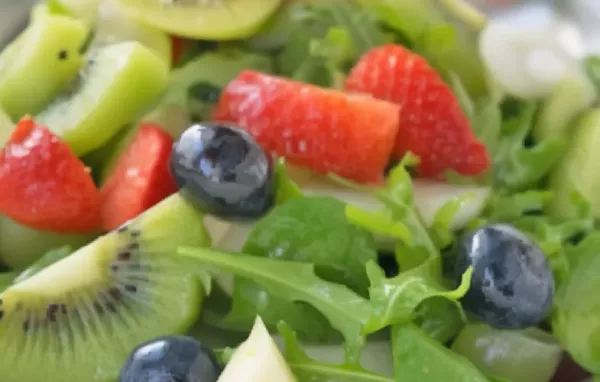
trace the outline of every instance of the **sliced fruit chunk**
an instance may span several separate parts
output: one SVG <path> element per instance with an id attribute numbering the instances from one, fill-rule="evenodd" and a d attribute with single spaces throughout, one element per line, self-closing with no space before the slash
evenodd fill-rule
<path id="1" fill-rule="evenodd" d="M 552 213 L 559 216 L 571 216 L 576 212 L 572 210 L 571 196 L 573 190 L 581 193 L 591 204 L 594 216 L 600 219 L 600 199 L 597 192 L 600 188 L 600 176 L 597 170 L 598 163 L 600 163 L 600 152 L 598 148 L 600 144 L 600 109 L 596 108 L 584 115 L 575 130 L 568 150 L 559 166 L 551 176 L 550 189 L 554 191 L 555 195 L 551 208 Z"/>
<path id="2" fill-rule="evenodd" d="M 74 233 L 89 233 L 99 228 L 100 197 L 92 178 L 82 162 L 76 157 L 65 143 L 61 141 L 45 127 L 38 125 L 30 117 L 20 121 L 0 155 L 0 211 L 15 221 L 33 228 L 55 232 Z"/>
<path id="3" fill-rule="evenodd" d="M 326 89 L 252 71 L 244 71 L 225 88 L 214 113 L 215 120 L 234 123 L 247 130 L 265 150 L 287 158 L 290 163 L 305 166 L 323 174 L 330 172 L 360 182 L 379 182 L 383 180 L 383 172 L 390 158 L 392 146 L 399 126 L 400 108 L 394 104 L 361 95 L 350 95 L 334 90 Z"/>
<path id="4" fill-rule="evenodd" d="M 80 51 L 87 37 L 87 30 L 83 23 L 67 16 L 44 14 L 33 18 L 30 24 L 13 43 L 3 50 L 0 56 L 0 103 L 6 112 L 13 120 L 17 120 L 27 114 L 33 114 L 40 111 L 75 77 L 83 62 Z"/>
<path id="5" fill-rule="evenodd" d="M 0 370 L 10 370 L 11 381 L 44 382 L 51 374 L 53 379 L 68 382 L 88 381 L 93 382 L 116 381 L 120 369 L 135 346 L 158 336 L 183 333 L 191 327 L 198 316 L 202 300 L 202 289 L 195 275 L 183 270 L 181 265 L 168 256 L 181 245 L 202 246 L 210 244 L 202 223 L 202 214 L 189 205 L 179 195 L 174 195 L 129 224 L 97 240 L 64 259 L 51 265 L 24 281 L 13 285 L 0 295 L 2 316 L 0 323 L 0 347 L 9 349 L 0 360 Z"/>
<path id="6" fill-rule="evenodd" d="M 252 330 L 247 340 L 238 347 L 217 382 L 293 382 L 297 381 L 261 319 L 257 317 Z"/>
<path id="7" fill-rule="evenodd" d="M 401 105 L 400 127 L 395 140 L 394 155 L 400 158 L 409 151 L 420 157 L 419 174 L 428 177 L 438 177 L 448 170 L 454 170 L 463 175 L 477 175 L 487 170 L 490 165 L 489 155 L 484 145 L 473 134 L 469 120 L 463 112 L 458 100 L 450 88 L 424 58 L 399 45 L 385 45 L 373 49 L 365 54 L 354 67 L 346 81 L 346 90 L 367 93 L 377 98 L 393 102 Z"/>
<path id="8" fill-rule="evenodd" d="M 100 49 L 88 59 L 87 67 L 81 75 L 80 82 L 72 93 L 59 98 L 36 118 L 41 123 L 47 126 L 65 140 L 77 155 L 81 155 L 101 146 L 123 127 L 156 101 L 166 86 L 168 75 L 168 66 L 150 50 L 136 42 L 125 42 Z"/>
<path id="9" fill-rule="evenodd" d="M 96 236 L 92 234 L 87 235 L 67 234 L 36 230 L 17 223 L 4 216 L 0 218 L 0 244 L 0 262 L 14 270 L 20 270 L 31 265 L 49 250 L 63 246 L 68 246 L 77 249 L 93 240 Z"/>
<path id="10" fill-rule="evenodd" d="M 53 0 L 56 1 L 69 11 L 74 16 L 84 21 L 89 25 L 93 25 L 95 23 L 98 13 L 98 7 L 100 0 Z"/>
<path id="11" fill-rule="evenodd" d="M 281 0 L 239 0 L 217 1 L 173 0 L 115 0 L 129 15 L 143 23 L 153 26 L 169 33 L 194 39 L 217 40 L 240 39 L 252 36 L 261 26 L 279 7 Z"/>
<path id="12" fill-rule="evenodd" d="M 534 137 L 539 141 L 564 135 L 570 136 L 576 126 L 575 119 L 583 112 L 589 108 L 596 99 L 596 92 L 593 85 L 584 75 L 576 74 L 568 74 L 555 86 L 551 94 L 544 102 L 533 131 Z"/>
<path id="13" fill-rule="evenodd" d="M 170 195 L 177 191 L 177 187 L 169 171 L 169 162 L 173 144 L 171 137 L 157 126 L 146 124 L 140 127 L 132 141 L 123 152 L 106 182 L 101 189 L 102 207 L 101 213 L 102 219 L 102 227 L 106 230 L 116 229 L 127 221 L 132 219 Z"/>
<path id="14" fill-rule="evenodd" d="M 90 45 L 90 49 L 93 49 L 109 45 L 127 41 L 137 41 L 154 52 L 159 57 L 164 60 L 170 66 L 172 53 L 171 40 L 167 34 L 163 32 L 148 26 L 140 24 L 126 15 L 110 0 L 102 0 L 98 8 L 98 16 L 93 40 Z"/>

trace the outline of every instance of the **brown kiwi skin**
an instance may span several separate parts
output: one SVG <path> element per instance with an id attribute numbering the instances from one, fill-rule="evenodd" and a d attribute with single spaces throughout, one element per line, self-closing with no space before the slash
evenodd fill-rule
<path id="1" fill-rule="evenodd" d="M 90 265 L 94 270 L 82 269 L 57 268 L 66 259 L 50 266 L 31 278 L 27 287 L 23 285 L 27 280 L 11 287 L 0 296 L 0 349 L 6 349 L 0 360 L 1 382 L 42 382 L 50 381 L 73 382 L 113 382 L 117 380 L 118 372 L 131 350 L 140 343 L 159 336 L 185 333 L 198 319 L 203 294 L 201 285 L 195 276 L 187 272 L 168 255 L 173 245 L 160 243 L 159 237 L 146 239 L 142 229 L 134 223 L 123 227 L 117 231 L 91 244 L 97 246 L 88 253 L 76 255 L 86 259 L 82 262 L 71 259 L 71 264 Z M 77 287 L 58 289 L 62 293 L 55 293 L 51 284 L 46 291 L 37 291 L 35 279 L 45 272 L 61 275 L 63 269 L 75 272 L 80 271 Z"/>

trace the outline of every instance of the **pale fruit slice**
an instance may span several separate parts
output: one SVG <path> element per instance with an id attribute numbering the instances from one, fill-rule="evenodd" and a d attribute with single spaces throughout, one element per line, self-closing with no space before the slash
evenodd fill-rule
<path id="1" fill-rule="evenodd" d="M 247 340 L 240 345 L 227 365 L 217 382 L 296 382 L 296 379 L 269 333 L 260 317 L 257 317 L 253 328 Z"/>
<path id="2" fill-rule="evenodd" d="M 570 136 L 576 125 L 575 120 L 578 116 L 592 105 L 596 98 L 596 91 L 593 85 L 583 73 L 568 74 L 556 85 L 551 94 L 544 102 L 533 131 L 534 136 L 538 141 L 563 135 Z"/>
<path id="3" fill-rule="evenodd" d="M 172 53 L 171 40 L 167 34 L 151 27 L 140 24 L 125 14 L 113 3 L 109 0 L 102 0 L 99 5 L 98 10 L 98 15 L 94 37 L 90 45 L 90 49 L 92 49 L 127 41 L 136 41 L 150 49 L 170 66 L 171 64 Z"/>
<path id="4" fill-rule="evenodd" d="M 89 25 L 93 25 L 96 21 L 98 13 L 98 7 L 100 0 L 56 0 L 65 8 L 76 17 L 87 23 Z"/>
<path id="5" fill-rule="evenodd" d="M 84 24 L 70 17 L 39 12 L 37 16 L 32 18 L 30 25 L 0 54 L 0 104 L 13 121 L 19 119 L 26 114 L 35 114 L 45 107 L 77 74 L 83 62 L 80 51 L 87 37 L 87 30 Z"/>
<path id="6" fill-rule="evenodd" d="M 82 74 L 78 88 L 68 95 L 62 97 L 35 118 L 40 122 L 47 126 L 65 140 L 77 155 L 82 155 L 102 146 L 123 127 L 134 120 L 155 102 L 166 87 L 168 76 L 168 66 L 152 52 L 137 42 L 124 42 L 97 50 L 89 59 L 87 67 Z"/>
<path id="7" fill-rule="evenodd" d="M 576 191 L 583 195 L 591 204 L 594 217 L 600 218 L 600 198 L 597 192 L 600 188 L 600 174 L 597 169 L 600 162 L 600 152 L 598 148 L 600 144 L 600 109 L 596 108 L 588 112 L 580 121 L 574 133 L 568 150 L 559 166 L 551 176 L 550 188 L 555 194 L 551 210 L 553 214 L 560 216 L 572 216 L 574 213 L 571 201 L 572 192 Z"/>
<path id="8" fill-rule="evenodd" d="M 153 26 L 168 33 L 194 39 L 221 40 L 240 39 L 250 37 L 259 30 L 262 25 L 277 9 L 281 3 L 281 0 L 143 0 L 112 0 L 117 3 L 132 17 L 143 23 Z"/>

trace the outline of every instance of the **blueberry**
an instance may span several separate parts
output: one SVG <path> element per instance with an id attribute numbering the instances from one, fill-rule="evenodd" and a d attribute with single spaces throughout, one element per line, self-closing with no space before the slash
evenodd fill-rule
<path id="1" fill-rule="evenodd" d="M 272 161 L 247 132 L 233 126 L 216 123 L 203 123 L 194 125 L 187 129 L 175 144 L 171 159 L 171 171 L 176 181 L 181 188 L 184 195 L 189 196 L 205 211 L 224 218 L 256 218 L 262 216 L 274 203 L 275 184 Z"/>
<path id="2" fill-rule="evenodd" d="M 118 382 L 159 382 L 166 381 L 189 382 L 216 382 L 222 370 L 214 354 L 196 340 L 188 337 L 173 336 L 171 337 L 162 337 L 142 344 L 133 350 L 126 364 L 121 370 Z"/>
<path id="3" fill-rule="evenodd" d="M 465 236 L 461 244 L 456 266 L 457 281 L 471 264 L 474 270 L 470 289 L 462 301 L 465 310 L 489 325 L 501 329 L 516 329 L 529 327 L 538 324 L 547 317 L 551 308 L 555 290 L 555 282 L 546 257 L 539 247 L 514 227 L 504 224 L 493 224 L 481 228 Z"/>

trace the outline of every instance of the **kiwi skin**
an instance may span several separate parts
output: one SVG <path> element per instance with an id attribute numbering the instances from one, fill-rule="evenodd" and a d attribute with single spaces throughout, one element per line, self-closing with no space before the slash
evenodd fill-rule
<path id="1" fill-rule="evenodd" d="M 30 278 L 13 285 L 0 295 L 0 349 L 6 349 L 0 360 L 0 374 L 3 382 L 45 382 L 49 380 L 65 382 L 114 382 L 130 351 L 140 343 L 160 336 L 185 333 L 198 319 L 203 293 L 198 277 L 179 263 L 174 255 L 178 246 L 210 246 L 210 240 L 203 224 L 203 215 L 176 193 L 123 227 L 100 238 L 66 258 L 49 266 Z"/>

